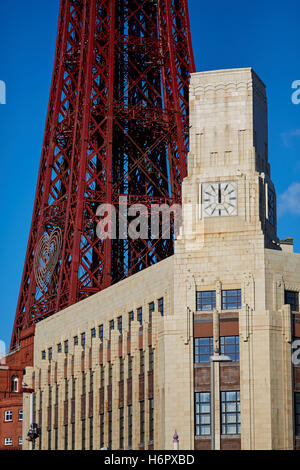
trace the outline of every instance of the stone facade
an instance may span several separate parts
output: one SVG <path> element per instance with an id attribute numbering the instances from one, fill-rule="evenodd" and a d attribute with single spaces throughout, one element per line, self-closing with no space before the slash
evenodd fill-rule
<path id="1" fill-rule="evenodd" d="M 41 439 L 36 442 L 36 448 L 98 449 L 102 446 L 114 449 L 172 449 L 174 430 L 179 434 L 180 449 L 210 449 L 213 430 L 215 449 L 292 449 L 299 446 L 294 427 L 294 392 L 300 389 L 300 370 L 292 365 L 292 340 L 300 336 L 299 305 L 286 301 L 288 291 L 296 300 L 300 290 L 300 255 L 292 253 L 292 244 L 277 239 L 275 192 L 268 160 L 267 105 L 265 86 L 251 68 L 196 73 L 192 76 L 190 90 L 190 151 L 188 163 L 188 175 L 183 184 L 183 223 L 175 247 L 175 255 L 37 324 L 34 347 L 34 366 L 26 369 L 25 382 L 35 390 L 33 398 L 33 416 L 30 418 L 30 394 L 24 394 L 23 437 L 27 435 L 30 421 L 37 422 L 42 430 Z M 205 339 L 212 342 L 212 354 L 218 355 L 228 338 L 237 338 L 238 355 L 229 363 L 215 362 L 212 370 L 208 361 L 195 360 L 195 340 Z M 195 400 L 205 395 L 212 403 L 211 370 L 214 374 L 214 427 L 212 431 L 210 414 L 198 416 L 200 408 Z M 225 413 L 227 394 L 239 401 L 228 405 L 235 408 L 235 413 Z M 213 299 L 211 306 L 205 299 L 202 307 L 195 299 L 209 292 Z M 209 425 L 198 433 L 198 419 Z M 234 189 L 236 197 L 225 194 L 229 184 Z M 233 294 L 241 298 L 226 302 L 226 296 Z M 129 323 L 129 312 L 134 312 L 134 320 Z M 237 431 L 232 433 L 231 419 Z"/>

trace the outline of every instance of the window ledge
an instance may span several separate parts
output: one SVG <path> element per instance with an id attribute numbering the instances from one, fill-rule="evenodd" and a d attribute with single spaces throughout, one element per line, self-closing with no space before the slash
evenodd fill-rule
<path id="1" fill-rule="evenodd" d="M 236 366 L 240 366 L 240 361 L 233 361 L 229 362 L 222 362 L 220 363 L 222 367 L 229 367 Z M 210 362 L 206 362 L 204 363 L 194 363 L 194 367 L 197 368 L 206 368 L 210 367 Z"/>

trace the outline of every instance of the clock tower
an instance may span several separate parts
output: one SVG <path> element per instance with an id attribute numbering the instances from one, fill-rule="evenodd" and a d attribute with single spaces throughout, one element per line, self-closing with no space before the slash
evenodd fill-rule
<path id="1" fill-rule="evenodd" d="M 202 230 L 205 237 L 214 237 L 221 232 L 223 237 L 236 235 L 240 238 L 244 234 L 263 237 L 265 247 L 277 248 L 275 191 L 270 175 L 270 166 L 268 160 L 268 138 L 267 105 L 265 85 L 251 68 L 202 72 L 192 75 L 190 94 L 190 151 L 188 165 L 188 175 L 183 186 L 184 203 L 200 206 L 194 211 L 193 230 Z"/>
<path id="2" fill-rule="evenodd" d="M 194 347 L 186 340 L 189 357 L 194 357 L 194 367 L 190 369 L 190 380 L 195 393 L 194 410 L 196 431 L 195 448 L 200 450 L 211 445 L 217 449 L 233 448 L 252 449 L 287 449 L 293 446 L 293 431 L 291 335 L 293 318 L 290 309 L 299 310 L 300 272 L 300 255 L 294 254 L 292 244 L 277 239 L 275 190 L 271 178 L 268 157 L 268 135 L 266 86 L 251 68 L 209 71 L 192 74 L 190 89 L 190 151 L 188 159 L 188 176 L 184 179 L 182 191 L 183 220 L 180 232 L 175 244 L 174 267 L 174 305 L 186 324 L 187 332 L 193 331 Z M 207 443 L 198 428 L 201 399 L 212 400 L 214 440 Z M 234 350 L 233 341 L 239 346 L 239 358 L 228 364 L 212 363 L 212 372 L 208 371 L 206 362 L 197 356 L 200 350 L 207 354 L 211 343 L 210 357 Z M 226 408 L 236 410 L 236 415 L 226 416 Z M 234 405 L 224 403 L 228 399 L 237 401 Z M 215 380 L 209 383 L 209 374 L 214 374 Z M 227 350 L 224 345 L 226 341 L 230 343 Z M 296 398 L 300 403 L 300 391 Z M 238 427 L 231 426 L 234 420 Z"/>

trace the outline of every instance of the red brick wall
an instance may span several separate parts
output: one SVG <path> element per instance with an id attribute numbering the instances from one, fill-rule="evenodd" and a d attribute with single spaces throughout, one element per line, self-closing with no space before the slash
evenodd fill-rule
<path id="1" fill-rule="evenodd" d="M 0 405 L 0 449 L 20 448 L 19 443 L 19 438 L 22 437 L 22 421 L 19 421 L 19 412 L 22 408 L 22 394 L 12 394 L 10 398 L 2 399 Z M 12 422 L 5 422 L 5 411 L 9 411 L 7 410 L 12 410 Z M 12 446 L 5 446 L 5 438 L 12 438 Z"/>
<path id="2" fill-rule="evenodd" d="M 14 352 L 8 355 L 2 363 L 0 370 L 0 449 L 20 449 L 19 442 L 19 438 L 22 437 L 22 421 L 19 421 L 19 410 L 21 410 L 23 405 L 23 395 L 21 391 L 23 378 L 23 372 L 26 366 L 33 366 L 33 352 L 34 326 L 21 332 L 20 343 L 20 348 Z M 18 377 L 18 393 L 12 393 L 11 384 L 13 375 Z M 12 410 L 12 422 L 5 422 L 5 411 Z M 12 446 L 5 447 L 5 438 L 12 438 Z M 26 382 L 26 375 L 24 379 Z"/>

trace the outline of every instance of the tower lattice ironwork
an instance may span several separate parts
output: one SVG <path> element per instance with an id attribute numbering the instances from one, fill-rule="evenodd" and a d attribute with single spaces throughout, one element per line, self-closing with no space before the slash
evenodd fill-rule
<path id="1" fill-rule="evenodd" d="M 173 240 L 99 239 L 96 233 L 97 221 L 97 207 L 104 203 L 112 204 L 119 210 L 119 196 L 126 196 L 129 204 L 181 203 L 181 183 L 186 174 L 186 163 L 188 148 L 188 92 L 190 73 L 195 70 L 191 42 L 187 0 L 61 0 L 55 59 L 33 215 L 12 338 L 11 349 L 17 345 L 21 330 L 42 319 L 97 292 L 122 279 L 173 254 Z"/>

